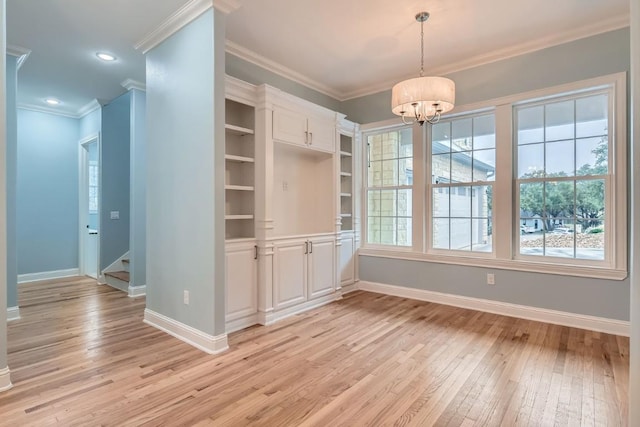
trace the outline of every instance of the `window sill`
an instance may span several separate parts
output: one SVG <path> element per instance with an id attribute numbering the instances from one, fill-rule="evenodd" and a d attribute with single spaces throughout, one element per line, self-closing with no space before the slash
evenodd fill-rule
<path id="1" fill-rule="evenodd" d="M 409 250 L 400 250 L 396 248 L 364 247 L 359 250 L 359 255 L 377 257 L 428 262 L 436 263 L 508 270 L 580 277 L 622 281 L 628 276 L 627 271 L 603 267 L 594 267 L 530 261 L 454 255 L 444 255 L 420 253 Z"/>

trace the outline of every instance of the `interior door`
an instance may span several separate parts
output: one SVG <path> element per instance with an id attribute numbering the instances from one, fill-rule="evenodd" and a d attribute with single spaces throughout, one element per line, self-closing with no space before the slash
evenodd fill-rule
<path id="1" fill-rule="evenodd" d="M 82 245 L 81 268 L 82 273 L 93 278 L 98 278 L 99 272 L 98 258 L 99 254 L 99 185 L 100 181 L 98 140 L 97 137 L 89 141 L 81 144 L 81 176 L 80 189 L 81 193 L 80 204 L 80 209 Z"/>

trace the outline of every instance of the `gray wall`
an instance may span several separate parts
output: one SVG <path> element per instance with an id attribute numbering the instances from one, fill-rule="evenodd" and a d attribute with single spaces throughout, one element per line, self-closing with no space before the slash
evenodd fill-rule
<path id="1" fill-rule="evenodd" d="M 131 104 L 130 119 L 130 161 L 131 165 L 130 182 L 130 206 L 131 210 L 130 225 L 130 241 L 129 245 L 130 257 L 130 286 L 146 286 L 146 280 L 146 159 L 146 93 L 133 89 L 130 93 Z"/>
<path id="2" fill-rule="evenodd" d="M 224 235 L 216 236 L 216 221 L 223 220 L 224 212 L 217 209 L 216 198 L 225 193 L 219 190 L 224 183 L 215 181 L 220 174 L 216 172 L 215 146 L 224 144 L 223 140 L 216 140 L 214 130 L 220 120 L 213 97 L 224 96 L 215 92 L 214 78 L 216 71 L 214 50 L 221 41 L 213 42 L 219 31 L 214 32 L 214 10 L 209 10 L 147 53 L 147 131 L 149 143 L 147 147 L 147 241 L 147 308 L 213 336 L 225 326 L 215 324 L 218 318 L 224 318 L 224 313 L 215 314 L 215 307 L 225 303 L 216 300 L 225 296 L 216 290 L 224 287 L 224 280 L 216 284 L 217 278 L 225 272 L 216 270 L 219 260 L 223 261 L 224 253 L 216 253 L 216 247 L 224 243 Z M 184 290 L 190 291 L 190 305 L 183 304 Z"/>
<path id="3" fill-rule="evenodd" d="M 102 271 L 129 250 L 130 205 L 130 94 L 127 92 L 109 103 L 102 108 L 101 170 L 100 231 L 100 261 L 99 270 Z M 110 219 L 110 211 L 119 211 L 119 220 Z"/>
<path id="4" fill-rule="evenodd" d="M 530 306 L 629 321 L 629 279 L 619 281 L 578 278 L 566 276 L 456 266 L 426 262 L 408 261 L 360 256 L 360 276 L 362 280 L 519 304 Z M 628 71 L 630 67 L 630 33 L 628 28 L 606 33 L 455 73 L 449 76 L 456 82 L 457 104 L 462 105 L 618 72 Z M 344 102 L 345 110 L 353 120 L 365 123 L 391 118 L 389 103 L 390 96 L 388 92 Z M 486 272 L 495 272 L 497 285 L 493 287 L 486 285 Z"/>
<path id="5" fill-rule="evenodd" d="M 547 88 L 553 86 L 628 70 L 630 69 L 630 36 L 629 27 L 537 51 L 454 73 L 447 75 L 456 83 L 456 105 L 463 105 L 533 90 Z M 342 102 L 341 109 L 350 119 L 360 123 L 369 123 L 394 118 L 390 108 L 391 90 Z"/>
<path id="6" fill-rule="evenodd" d="M 6 194 L 7 210 L 6 216 L 7 224 L 6 236 L 7 246 L 7 307 L 18 307 L 17 284 L 17 250 L 16 217 L 17 212 L 16 203 L 17 157 L 17 113 L 16 106 L 17 84 L 17 57 L 7 55 L 6 60 L 6 167 Z"/>
<path id="7" fill-rule="evenodd" d="M 17 177 L 17 240 L 18 274 L 36 273 L 78 268 L 78 213 L 79 209 L 78 176 L 78 120 L 56 115 L 18 109 L 18 136 L 19 134 Z"/>

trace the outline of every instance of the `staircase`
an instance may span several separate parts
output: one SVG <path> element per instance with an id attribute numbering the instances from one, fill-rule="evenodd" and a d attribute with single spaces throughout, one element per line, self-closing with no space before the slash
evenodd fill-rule
<path id="1" fill-rule="evenodd" d="M 113 287 L 128 293 L 129 291 L 129 283 L 130 279 L 129 270 L 129 259 L 122 259 L 122 266 L 123 270 L 121 271 L 104 272 L 105 279 L 107 284 Z"/>

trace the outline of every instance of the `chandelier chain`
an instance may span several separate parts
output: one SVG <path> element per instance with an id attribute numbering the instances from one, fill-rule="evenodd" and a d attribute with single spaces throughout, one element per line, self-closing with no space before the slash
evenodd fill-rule
<path id="1" fill-rule="evenodd" d="M 420 77 L 424 77 L 424 21 L 421 21 L 421 60 L 420 73 Z"/>

